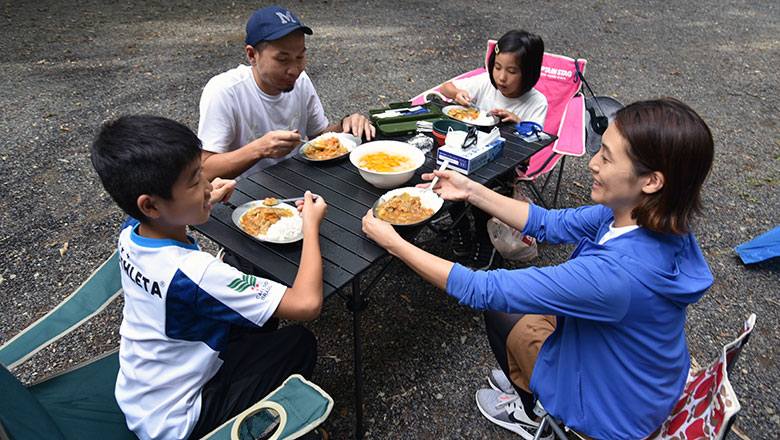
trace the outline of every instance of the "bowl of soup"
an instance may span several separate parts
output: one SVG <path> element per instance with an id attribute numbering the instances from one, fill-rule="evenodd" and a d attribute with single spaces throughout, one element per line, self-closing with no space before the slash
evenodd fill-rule
<path id="1" fill-rule="evenodd" d="M 395 188 L 409 181 L 419 167 L 423 165 L 425 158 L 424 152 L 404 142 L 388 140 L 381 140 L 365 143 L 357 147 L 350 152 L 350 161 L 358 169 L 361 176 L 370 184 L 382 189 Z"/>

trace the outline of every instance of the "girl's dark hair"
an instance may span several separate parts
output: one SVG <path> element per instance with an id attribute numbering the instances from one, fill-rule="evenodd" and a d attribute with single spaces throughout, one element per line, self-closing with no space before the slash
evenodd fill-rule
<path id="1" fill-rule="evenodd" d="M 540 74 L 544 51 L 544 44 L 542 38 L 537 35 L 529 33 L 523 30 L 511 30 L 502 36 L 498 41 L 496 45 L 497 51 L 494 49 L 490 54 L 488 58 L 488 73 L 492 86 L 497 87 L 493 75 L 493 70 L 497 53 L 514 53 L 521 69 L 521 76 L 522 84 L 520 96 L 531 90 L 538 81 Z"/>
<path id="2" fill-rule="evenodd" d="M 124 212 L 142 222 L 148 220 L 137 206 L 137 198 L 142 194 L 155 195 L 170 201 L 173 187 L 183 171 L 196 160 L 200 161 L 201 143 L 197 136 L 187 127 L 169 119 L 153 116 L 123 116 L 114 121 L 105 123 L 91 146 L 91 159 L 105 189 Z"/>
<path id="3" fill-rule="evenodd" d="M 714 155 L 714 144 L 710 130 L 702 118 L 687 105 L 673 98 L 664 98 L 657 100 L 635 102 L 616 112 L 614 123 L 628 144 L 627 153 L 638 176 L 658 170 L 664 177 L 664 184 L 661 190 L 652 194 L 646 194 L 632 213 L 638 225 L 656 232 L 683 235 L 690 231 L 693 214 L 701 212 L 702 207 L 700 194 L 703 183 L 711 168 Z"/>

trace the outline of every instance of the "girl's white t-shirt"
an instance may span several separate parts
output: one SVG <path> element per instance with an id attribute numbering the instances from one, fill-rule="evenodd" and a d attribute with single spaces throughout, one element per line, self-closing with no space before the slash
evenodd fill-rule
<path id="1" fill-rule="evenodd" d="M 489 76 L 486 72 L 468 78 L 453 80 L 453 85 L 459 89 L 466 90 L 475 102 L 476 106 L 484 110 L 505 109 L 517 115 L 521 121 L 532 121 L 544 126 L 548 105 L 546 98 L 542 93 L 533 88 L 528 92 L 517 98 L 507 98 L 491 84 Z"/>

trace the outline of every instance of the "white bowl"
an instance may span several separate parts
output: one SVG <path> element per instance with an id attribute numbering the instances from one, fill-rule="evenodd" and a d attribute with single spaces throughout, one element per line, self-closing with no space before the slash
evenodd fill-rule
<path id="1" fill-rule="evenodd" d="M 404 142 L 388 140 L 379 140 L 365 143 L 357 147 L 350 152 L 350 160 L 353 165 L 358 168 L 361 176 L 369 183 L 379 188 L 387 189 L 397 187 L 409 181 L 419 167 L 422 166 L 425 160 L 425 154 L 418 149 Z M 411 158 L 415 165 L 414 167 L 408 170 L 395 172 L 378 172 L 369 170 L 362 168 L 358 165 L 362 157 L 370 153 L 384 152 L 390 154 L 400 154 Z"/>

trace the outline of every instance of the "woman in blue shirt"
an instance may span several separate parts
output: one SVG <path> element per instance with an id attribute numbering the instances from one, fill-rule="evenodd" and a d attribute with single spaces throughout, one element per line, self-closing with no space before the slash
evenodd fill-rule
<path id="1" fill-rule="evenodd" d="M 693 214 L 701 209 L 700 190 L 711 166 L 714 153 L 713 140 L 707 124 L 688 106 L 671 98 L 634 103 L 620 110 L 603 136 L 601 149 L 588 164 L 593 176 L 591 196 L 596 205 L 551 211 L 500 195 L 453 171 L 435 172 L 441 178 L 434 190 L 447 200 L 467 201 L 526 234 L 551 243 L 578 243 L 570 259 L 558 266 L 513 270 L 475 271 L 432 255 L 403 240 L 390 225 L 374 218 L 370 211 L 362 222 L 366 234 L 425 278 L 469 307 L 487 311 L 486 320 L 492 348 L 503 370 L 491 374 L 491 385 L 499 390 L 478 390 L 477 400 L 480 411 L 490 420 L 521 435 L 535 431 L 538 421 L 532 410 L 536 397 L 555 418 L 593 438 L 643 438 L 662 424 L 682 392 L 690 364 L 684 329 L 687 305 L 697 301 L 714 280 L 690 228 Z"/>

